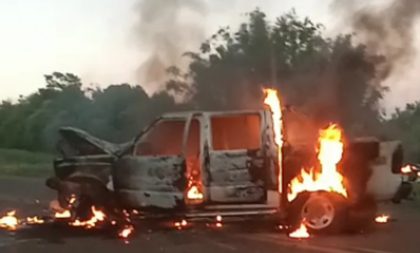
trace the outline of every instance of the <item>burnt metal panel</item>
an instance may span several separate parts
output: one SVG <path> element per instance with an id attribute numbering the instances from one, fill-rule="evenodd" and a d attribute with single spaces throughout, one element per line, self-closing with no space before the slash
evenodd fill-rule
<path id="1" fill-rule="evenodd" d="M 183 201 L 183 194 L 180 192 L 172 192 L 170 195 L 166 192 L 157 191 L 149 190 L 145 191 L 131 190 L 118 190 L 117 194 L 119 201 L 125 206 L 132 208 L 149 208 L 154 207 L 166 209 L 172 209 L 181 206 Z"/>
<path id="2" fill-rule="evenodd" d="M 56 176 L 62 180 L 70 180 L 74 178 L 90 178 L 100 182 L 104 185 L 110 184 L 111 173 L 111 169 L 114 157 L 110 155 L 92 155 L 90 156 L 79 156 L 70 158 L 58 159 L 54 160 L 54 167 Z"/>
<path id="3" fill-rule="evenodd" d="M 116 163 L 113 171 L 114 185 L 117 195 L 121 196 L 121 200 L 124 205 L 132 207 L 147 207 L 174 208 L 182 202 L 183 198 L 183 192 L 185 188 L 186 182 L 184 175 L 185 171 L 184 159 L 180 156 L 168 157 L 156 157 L 152 156 L 138 157 L 127 156 L 122 158 Z"/>
<path id="4" fill-rule="evenodd" d="M 263 180 L 252 176 L 257 173 L 252 173 L 252 170 L 263 170 L 263 163 L 254 161 L 257 157 L 250 156 L 248 152 L 245 149 L 244 151 L 216 152 L 211 152 L 209 161 L 210 165 L 209 172 L 211 180 L 210 180 L 208 185 L 210 198 L 212 202 L 242 202 L 246 203 L 253 202 L 261 202 L 265 200 L 266 195 Z"/>
<path id="5" fill-rule="evenodd" d="M 215 185 L 210 187 L 210 192 L 211 198 L 213 202 L 227 202 L 240 203 L 261 202 L 265 198 L 266 194 L 264 187 L 260 185 L 253 184 L 250 183 L 246 184 L 225 185 L 221 186 Z"/>

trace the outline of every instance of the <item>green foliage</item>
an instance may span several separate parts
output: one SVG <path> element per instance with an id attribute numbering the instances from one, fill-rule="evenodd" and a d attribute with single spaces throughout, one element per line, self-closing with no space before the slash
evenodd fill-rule
<path id="1" fill-rule="evenodd" d="M 379 56 L 369 54 L 363 45 L 354 44 L 351 35 L 339 36 L 333 40 L 322 36 L 323 27 L 319 24 L 315 24 L 308 19 L 299 19 L 293 11 L 280 17 L 272 24 L 267 21 L 264 13 L 257 9 L 249 14 L 249 20 L 241 25 L 239 29 L 233 32 L 228 28 L 222 28 L 201 46 L 200 52 L 190 52 L 186 55 L 192 59 L 188 72 L 182 75 L 192 83 L 189 90 L 185 88 L 185 82 L 179 82 L 179 74 L 175 81 L 169 82 L 168 86 L 174 90 L 193 93 L 192 100 L 196 107 L 207 109 L 231 109 L 256 108 L 261 106 L 262 87 L 269 86 L 277 88 L 281 93 L 283 101 L 312 117 L 321 124 L 332 121 L 340 123 L 351 133 L 355 135 L 368 134 L 377 130 L 381 117 L 377 103 L 387 88 L 380 85 L 382 80 L 376 77 L 378 67 L 383 59 Z"/>
<path id="2" fill-rule="evenodd" d="M 416 102 L 407 104 L 404 110 L 396 109 L 389 120 L 385 122 L 386 128 L 388 132 L 388 135 L 401 140 L 405 151 L 405 160 L 407 161 L 420 163 L 420 102 Z"/>
<path id="3" fill-rule="evenodd" d="M 45 75 L 47 86 L 24 98 L 23 97 L 15 104 L 5 101 L 0 106 L 0 147 L 22 149 L 37 151 L 52 151 L 58 138 L 58 129 L 63 126 L 69 126 L 78 127 L 93 133 L 98 136 L 109 141 L 120 142 L 127 141 L 140 131 L 143 126 L 160 112 L 177 109 L 173 98 L 166 93 L 159 94 L 149 97 L 140 86 L 129 86 L 128 84 L 112 85 L 105 89 L 83 90 L 80 78 L 72 74 L 65 74 L 56 72 L 51 75 Z"/>

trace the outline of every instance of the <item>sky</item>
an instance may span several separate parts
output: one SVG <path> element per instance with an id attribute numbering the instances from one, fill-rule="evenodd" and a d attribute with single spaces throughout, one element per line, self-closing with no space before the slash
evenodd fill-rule
<path id="1" fill-rule="evenodd" d="M 141 38 L 134 40 L 133 35 L 138 14 L 134 11 L 138 0 L 0 0 L 0 82 L 1 88 L 0 99 L 15 99 L 20 95 L 27 95 L 45 85 L 43 75 L 57 71 L 74 73 L 80 76 L 85 84 L 97 85 L 103 87 L 109 84 L 127 83 L 136 84 L 136 70 L 147 57 L 147 51 L 140 46 Z M 243 14 L 258 7 L 265 12 L 270 20 L 294 8 L 299 16 L 309 16 L 312 20 L 325 24 L 327 33 L 334 32 L 334 23 L 339 21 L 329 10 L 331 0 L 298 0 L 202 0 L 207 2 L 208 13 L 201 17 L 205 36 L 210 36 L 221 26 L 229 25 L 234 27 L 247 17 Z M 406 73 L 404 80 L 390 80 L 392 91 L 385 99 L 384 106 L 390 108 L 403 105 L 405 102 L 420 99 L 420 86 L 415 80 L 420 63 L 417 59 Z M 145 89 L 151 91 L 150 87 Z"/>

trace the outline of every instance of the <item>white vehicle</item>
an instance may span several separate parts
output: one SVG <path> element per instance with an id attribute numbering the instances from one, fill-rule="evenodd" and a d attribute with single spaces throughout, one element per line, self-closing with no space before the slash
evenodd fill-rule
<path id="1" fill-rule="evenodd" d="M 74 207 L 77 216 L 92 204 L 106 207 L 112 205 L 125 209 L 136 209 L 145 217 L 158 215 L 172 217 L 199 218 L 222 216 L 226 219 L 233 216 L 246 217 L 273 217 L 294 227 L 304 220 L 311 231 L 340 231 L 352 225 L 369 223 L 375 215 L 375 202 L 372 197 L 379 199 L 393 199 L 402 182 L 400 174 L 402 152 L 398 143 L 373 140 L 357 140 L 348 142 L 342 162 L 343 174 L 347 181 L 349 198 L 330 192 L 302 192 L 290 203 L 287 199 L 288 184 L 306 164 L 311 164 L 315 147 L 288 143 L 283 148 L 283 161 L 280 167 L 278 161 L 278 147 L 275 142 L 271 112 L 267 110 L 250 111 L 194 112 L 171 113 L 161 116 L 130 142 L 124 145 L 115 145 L 98 139 L 78 129 L 64 128 L 60 132 L 63 138 L 59 145 L 62 156 L 55 160 L 55 177 L 47 179 L 47 185 L 58 191 L 60 206 L 68 207 L 69 196 L 76 195 L 79 201 Z"/>

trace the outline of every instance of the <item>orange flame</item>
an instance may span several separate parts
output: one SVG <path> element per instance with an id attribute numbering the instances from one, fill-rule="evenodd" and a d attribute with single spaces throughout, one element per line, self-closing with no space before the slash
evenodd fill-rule
<path id="1" fill-rule="evenodd" d="M 389 220 L 390 216 L 388 215 L 379 215 L 381 216 L 377 216 L 375 219 L 375 222 L 380 223 L 387 223 Z"/>
<path id="2" fill-rule="evenodd" d="M 104 221 L 106 217 L 105 213 L 99 210 L 97 210 L 94 206 L 91 208 L 93 216 L 88 220 L 84 221 L 82 221 L 78 220 L 78 219 L 68 224 L 72 225 L 70 226 L 80 227 L 84 227 L 88 229 L 94 228 L 98 222 L 103 221 Z"/>
<path id="3" fill-rule="evenodd" d="M 36 216 L 32 217 L 27 217 L 26 220 L 27 224 L 43 224 L 45 221 L 43 219 L 39 218 Z"/>
<path id="4" fill-rule="evenodd" d="M 309 238 L 310 236 L 304 223 L 301 223 L 300 227 L 298 229 L 291 233 L 289 235 L 290 238 L 296 238 L 298 239 Z"/>
<path id="5" fill-rule="evenodd" d="M 16 230 L 19 223 L 19 222 L 15 215 L 16 215 L 16 211 L 15 210 L 7 213 L 5 217 L 0 218 L 0 228 L 3 228 L 9 230 Z"/>
<path id="6" fill-rule="evenodd" d="M 343 183 L 343 177 L 337 170 L 337 165 L 340 161 L 342 157 L 344 145 L 342 139 L 342 131 L 336 124 L 332 124 L 327 128 L 320 131 L 318 153 L 318 159 L 321 165 L 321 172 L 317 172 L 312 168 L 309 173 L 302 169 L 301 174 L 291 181 L 288 196 L 288 200 L 291 201 L 296 198 L 299 193 L 306 191 L 311 191 L 309 192 L 324 190 L 324 191 L 335 192 L 347 197 L 347 192 Z"/>
<path id="7" fill-rule="evenodd" d="M 404 174 L 408 174 L 415 170 L 413 170 L 411 165 L 408 164 L 406 165 L 401 168 L 401 172 Z"/>
<path id="8" fill-rule="evenodd" d="M 57 219 L 61 219 L 70 218 L 71 216 L 71 212 L 68 210 L 64 210 L 60 212 L 55 212 L 54 217 Z"/>
<path id="9" fill-rule="evenodd" d="M 193 185 L 192 185 L 187 192 L 187 198 L 190 200 L 201 200 L 203 199 L 203 195 L 197 186 Z"/>
<path id="10" fill-rule="evenodd" d="M 185 193 L 185 200 L 186 204 L 190 204 L 194 205 L 202 203 L 204 199 L 203 188 L 202 184 L 200 166 L 198 166 L 199 162 L 196 158 L 191 157 L 187 157 L 186 162 L 186 177 L 188 180 L 188 182 Z"/>
<path id="11" fill-rule="evenodd" d="M 283 134 L 282 131 L 283 127 L 282 126 L 282 116 L 281 103 L 280 99 L 276 90 L 272 89 L 264 89 L 265 96 L 264 103 L 265 105 L 269 106 L 272 113 L 272 119 L 274 131 L 274 140 L 278 147 L 278 165 L 281 169 L 282 159 Z M 282 182 L 281 173 L 278 173 L 278 192 L 282 192 Z"/>

